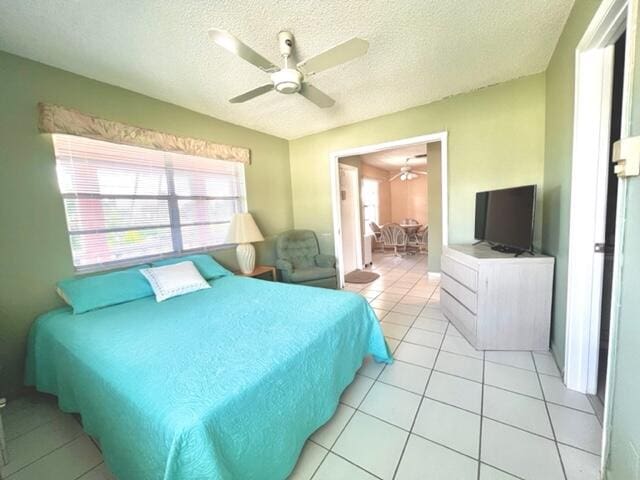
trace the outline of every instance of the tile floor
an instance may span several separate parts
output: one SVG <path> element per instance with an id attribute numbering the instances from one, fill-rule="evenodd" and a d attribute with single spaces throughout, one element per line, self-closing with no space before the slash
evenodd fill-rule
<path id="1" fill-rule="evenodd" d="M 475 480 L 542 479 L 589 480 L 598 478 L 601 427 L 587 396 L 565 389 L 553 359 L 548 352 L 477 352 L 440 313 L 438 277 L 427 274 L 425 256 L 394 257 L 377 255 L 374 259 L 374 269 L 381 277 L 368 285 L 347 284 L 347 289 L 364 295 L 377 313 L 395 359 L 392 365 L 384 366 L 367 359 L 344 394 L 333 418 L 310 437 L 291 477 L 296 480 L 359 480 L 374 479 Z M 104 464 L 98 449 L 73 417 L 57 410 L 54 397 L 36 395 L 10 402 L 3 414 L 11 463 L 2 469 L 3 478 L 11 480 L 47 479 L 52 480 L 105 480 L 113 478 Z"/>

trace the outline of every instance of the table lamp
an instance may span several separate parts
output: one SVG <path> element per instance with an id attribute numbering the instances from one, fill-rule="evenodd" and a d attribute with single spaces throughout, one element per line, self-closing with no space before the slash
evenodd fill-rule
<path id="1" fill-rule="evenodd" d="M 238 213 L 233 216 L 226 239 L 226 243 L 237 243 L 236 253 L 239 266 L 242 273 L 247 274 L 251 273 L 254 269 L 255 265 L 255 249 L 251 242 L 256 242 L 263 241 L 264 238 L 257 226 L 251 214 L 247 213 Z"/>

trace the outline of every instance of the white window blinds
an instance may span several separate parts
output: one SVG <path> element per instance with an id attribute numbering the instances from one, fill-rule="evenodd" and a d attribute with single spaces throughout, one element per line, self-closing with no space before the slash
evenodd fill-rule
<path id="1" fill-rule="evenodd" d="M 116 144 L 74 136 L 53 134 L 59 187 L 63 198 L 74 265 L 77 270 L 95 270 L 188 251 L 202 250 L 224 244 L 230 220 L 234 213 L 246 211 L 245 197 L 244 164 Z"/>

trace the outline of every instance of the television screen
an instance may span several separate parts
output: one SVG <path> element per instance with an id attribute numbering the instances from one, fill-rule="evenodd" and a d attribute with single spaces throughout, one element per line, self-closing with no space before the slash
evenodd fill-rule
<path id="1" fill-rule="evenodd" d="M 532 248 L 536 188 L 535 184 L 526 186 L 476 193 L 475 239 L 481 240 L 522 250 L 528 250 Z"/>

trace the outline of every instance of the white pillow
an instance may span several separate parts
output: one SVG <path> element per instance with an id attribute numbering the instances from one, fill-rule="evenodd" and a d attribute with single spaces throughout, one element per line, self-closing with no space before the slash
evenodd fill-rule
<path id="1" fill-rule="evenodd" d="M 180 263 L 139 270 L 149 282 L 155 294 L 157 303 L 172 297 L 181 295 L 203 289 L 210 288 L 210 286 L 202 276 L 191 261 L 185 261 Z"/>

